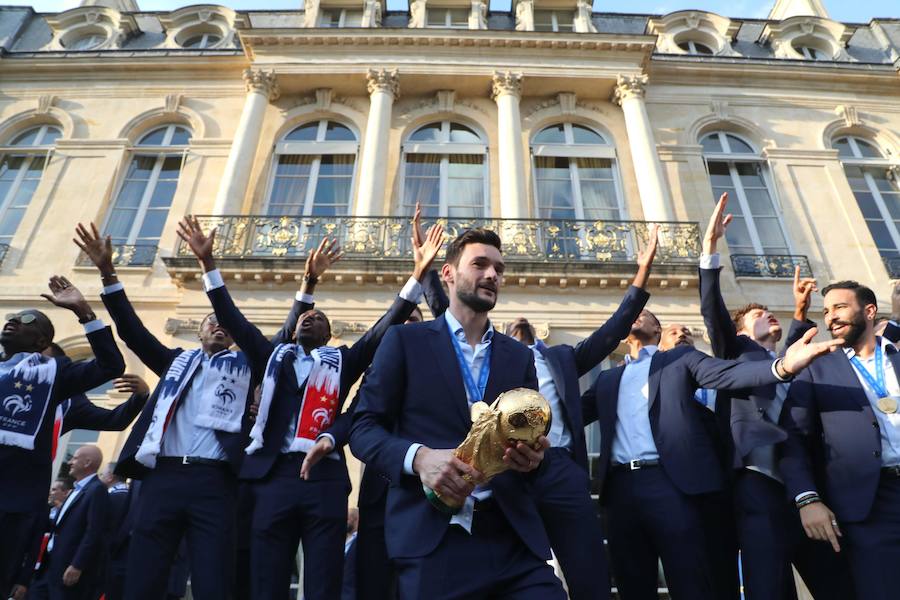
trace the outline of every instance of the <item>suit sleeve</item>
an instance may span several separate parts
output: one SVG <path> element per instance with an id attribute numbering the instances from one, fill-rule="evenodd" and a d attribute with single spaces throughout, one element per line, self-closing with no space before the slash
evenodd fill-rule
<path id="1" fill-rule="evenodd" d="M 430 269 L 426 274 L 422 283 L 426 302 L 434 318 L 442 316 L 449 306 L 449 299 L 443 288 L 439 275 L 436 270 Z"/>
<path id="2" fill-rule="evenodd" d="M 288 343 L 293 339 L 300 316 L 309 310 L 314 309 L 314 303 L 307 302 L 301 299 L 299 292 L 295 297 L 292 307 L 282 326 L 271 339 L 271 345 L 277 346 L 283 343 Z"/>
<path id="3" fill-rule="evenodd" d="M 88 391 L 122 375 L 125 369 L 124 359 L 115 342 L 110 327 L 105 327 L 87 334 L 87 338 L 94 355 L 93 359 L 84 361 L 72 362 L 65 358 L 57 359 L 59 367 L 56 384 L 58 397 L 69 398 Z"/>
<path id="4" fill-rule="evenodd" d="M 401 481 L 405 475 L 403 469 L 404 459 L 412 443 L 392 434 L 404 403 L 407 363 L 398 327 L 392 327 L 387 333 L 375 356 L 370 370 L 360 390 L 359 403 L 354 413 L 350 437 L 350 448 L 354 455 L 395 482 Z"/>
<path id="5" fill-rule="evenodd" d="M 163 376 L 173 358 L 178 354 L 178 350 L 168 348 L 159 341 L 144 325 L 136 313 L 123 288 L 109 293 L 104 292 L 101 296 L 103 302 L 116 327 L 117 333 L 129 349 L 137 355 L 141 362 L 159 376 Z"/>
<path id="6" fill-rule="evenodd" d="M 811 458 L 813 444 L 819 430 L 819 416 L 815 401 L 814 385 L 809 370 L 804 370 L 790 386 L 780 417 L 779 424 L 787 433 L 787 439 L 779 445 L 780 454 L 779 465 L 785 480 L 788 496 L 791 499 L 804 492 L 817 490 Z"/>
<path id="7" fill-rule="evenodd" d="M 71 405 L 63 420 L 62 433 L 76 429 L 80 429 L 100 431 L 121 431 L 127 428 L 140 413 L 148 399 L 148 395 L 132 394 L 130 398 L 113 409 L 102 408 L 94 404 L 82 394 L 71 398 Z"/>
<path id="8" fill-rule="evenodd" d="M 581 395 L 581 400 L 583 424 L 586 427 L 598 420 L 599 414 L 597 407 L 597 387 L 600 377 Z"/>
<path id="9" fill-rule="evenodd" d="M 740 390 L 780 382 L 773 372 L 772 362 L 766 360 L 741 362 L 714 358 L 694 349 L 689 349 L 680 359 L 685 361 L 698 387 L 703 388 L 721 390 Z"/>
<path id="10" fill-rule="evenodd" d="M 616 349 L 620 342 L 629 334 L 631 326 L 646 304 L 650 294 L 644 290 L 635 286 L 631 286 L 614 314 L 599 328 L 586 339 L 575 345 L 575 359 L 579 378 L 594 368 Z"/>
<path id="11" fill-rule="evenodd" d="M 106 539 L 108 523 L 108 512 L 109 504 L 108 493 L 104 485 L 94 485 L 90 491 L 87 519 L 85 531 L 70 565 L 82 570 L 91 569 L 98 566 Z"/>
<path id="12" fill-rule="evenodd" d="M 900 328 L 893 322 L 889 321 L 886 326 L 883 335 L 883 337 L 887 339 L 896 345 L 900 340 Z"/>
<path id="13" fill-rule="evenodd" d="M 350 347 L 344 357 L 345 363 L 342 368 L 342 386 L 350 386 L 364 373 L 371 363 L 388 329 L 393 325 L 402 324 L 410 317 L 417 304 L 397 296 L 392 305 L 366 333 Z"/>
<path id="14" fill-rule="evenodd" d="M 738 335 L 735 327 L 721 293 L 720 280 L 721 268 L 711 269 L 700 268 L 699 272 L 701 303 L 701 312 L 710 340 L 713 353 L 717 358 L 737 358 L 740 354 Z"/>
<path id="15" fill-rule="evenodd" d="M 225 285 L 221 285 L 207 290 L 207 294 L 219 322 L 230 334 L 239 347 L 248 357 L 255 376 L 261 378 L 264 373 L 268 359 L 275 347 L 261 332 L 258 328 L 251 324 L 236 306 Z"/>

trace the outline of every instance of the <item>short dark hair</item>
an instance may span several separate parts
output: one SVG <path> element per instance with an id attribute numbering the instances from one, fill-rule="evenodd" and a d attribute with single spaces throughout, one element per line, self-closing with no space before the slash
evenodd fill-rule
<path id="1" fill-rule="evenodd" d="M 55 481 L 61 484 L 64 489 L 70 491 L 74 489 L 74 482 L 73 478 L 69 477 L 58 477 Z"/>
<path id="2" fill-rule="evenodd" d="M 862 308 L 870 303 L 877 307 L 877 301 L 875 293 L 869 288 L 853 280 L 845 280 L 830 284 L 821 291 L 824 298 L 831 290 L 840 289 L 850 290 L 854 292 L 857 300 Z"/>
<path id="3" fill-rule="evenodd" d="M 732 312 L 732 321 L 736 330 L 740 331 L 744 326 L 743 321 L 745 316 L 753 310 L 758 310 L 769 311 L 768 307 L 765 305 L 757 303 L 750 303 Z"/>
<path id="4" fill-rule="evenodd" d="M 465 231 L 456 237 L 447 247 L 445 262 L 454 266 L 458 266 L 460 258 L 466 245 L 477 243 L 493 246 L 502 252 L 502 244 L 500 238 L 497 233 L 491 230 L 483 228 L 474 228 Z"/>

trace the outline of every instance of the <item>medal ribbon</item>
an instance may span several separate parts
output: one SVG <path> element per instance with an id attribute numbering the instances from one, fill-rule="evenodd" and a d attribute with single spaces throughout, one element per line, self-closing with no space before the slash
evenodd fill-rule
<path id="1" fill-rule="evenodd" d="M 453 331 L 449 328 L 451 323 L 447 322 L 448 330 L 450 334 L 468 394 L 468 400 L 470 404 L 484 400 L 483 399 L 490 370 L 491 345 L 488 345 L 480 371 L 477 386 L 468 363 L 462 351 L 460 343 Z"/>
<path id="2" fill-rule="evenodd" d="M 876 374 L 876 378 L 873 378 L 871 374 L 860 361 L 857 356 L 850 357 L 850 362 L 863 378 L 878 398 L 883 398 L 889 396 L 886 386 L 882 356 L 882 350 L 880 345 L 876 345 L 875 352 Z"/>

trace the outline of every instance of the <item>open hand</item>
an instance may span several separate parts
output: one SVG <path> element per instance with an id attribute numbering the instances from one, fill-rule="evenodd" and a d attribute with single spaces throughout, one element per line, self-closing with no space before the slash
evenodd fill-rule
<path id="1" fill-rule="evenodd" d="M 343 255 L 341 248 L 337 243 L 336 239 L 329 240 L 326 236 L 317 248 L 307 257 L 305 269 L 305 274 L 314 279 L 317 279 L 326 272 L 328 268 L 340 259 Z"/>
<path id="2" fill-rule="evenodd" d="M 179 222 L 177 232 L 180 238 L 187 244 L 203 266 L 206 271 L 214 269 L 213 260 L 213 250 L 215 241 L 216 229 L 214 228 L 210 231 L 209 235 L 204 234 L 197 218 L 191 215 L 188 215 Z"/>
<path id="3" fill-rule="evenodd" d="M 334 450 L 334 444 L 329 436 L 321 436 L 316 441 L 312 449 L 306 455 L 301 466 L 300 475 L 303 480 L 309 480 L 310 470 L 323 458 Z"/>
<path id="4" fill-rule="evenodd" d="M 77 238 L 73 238 L 73 241 L 93 263 L 98 268 L 102 275 L 106 275 L 114 272 L 113 261 L 113 251 L 111 241 L 111 236 L 101 237 L 94 223 L 91 221 L 89 229 L 79 222 L 76 228 Z"/>
<path id="5" fill-rule="evenodd" d="M 802 338 L 791 345 L 786 351 L 783 359 L 782 366 L 789 374 L 795 375 L 807 366 L 814 360 L 819 357 L 829 353 L 841 346 L 844 342 L 843 337 L 822 342 L 813 342 L 812 340 L 817 333 L 817 328 L 813 327 L 804 334 Z"/>
<path id="6" fill-rule="evenodd" d="M 795 268 L 793 287 L 793 292 L 795 304 L 795 319 L 805 321 L 811 302 L 811 294 L 818 290 L 815 278 L 800 278 L 800 267 L 798 264 Z"/>
<path id="7" fill-rule="evenodd" d="M 150 390 L 148 384 L 139 376 L 132 374 L 124 374 L 119 378 L 113 381 L 113 386 L 116 391 L 128 393 L 141 396 L 149 395 Z"/>
<path id="8" fill-rule="evenodd" d="M 721 195 L 711 216 L 707 227 L 703 242 L 703 250 L 704 254 L 709 255 L 716 253 L 717 243 L 724 235 L 728 225 L 733 221 L 733 214 L 725 214 L 728 201 L 728 192 Z"/>
<path id="9" fill-rule="evenodd" d="M 444 227 L 438 223 L 429 228 L 424 240 L 420 245 L 416 245 L 414 237 L 413 241 L 414 263 L 415 263 L 413 275 L 417 281 L 421 282 L 422 278 L 431 266 L 442 246 L 444 242 Z"/>
<path id="10" fill-rule="evenodd" d="M 48 283 L 51 294 L 41 294 L 41 296 L 56 306 L 72 311 L 82 320 L 93 314 L 89 306 L 82 293 L 67 278 L 60 276 L 52 276 Z"/>
<path id="11" fill-rule="evenodd" d="M 63 584 L 67 587 L 71 587 L 77 584 L 79 580 L 82 573 L 81 569 L 79 569 L 71 565 L 66 568 L 66 569 L 63 575 Z"/>

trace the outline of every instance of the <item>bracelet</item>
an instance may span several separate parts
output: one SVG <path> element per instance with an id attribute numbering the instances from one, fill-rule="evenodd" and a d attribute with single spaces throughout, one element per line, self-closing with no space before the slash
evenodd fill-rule
<path id="1" fill-rule="evenodd" d="M 775 366 L 775 370 L 779 377 L 783 377 L 781 373 L 785 374 L 783 378 L 788 379 L 792 379 L 796 374 L 787 370 L 784 366 L 784 357 L 779 357 L 781 358 L 776 359 Z"/>
<path id="2" fill-rule="evenodd" d="M 113 271 L 107 274 L 101 274 L 101 281 L 105 281 L 112 278 L 116 278 L 118 274 L 114 271 Z"/>
<path id="3" fill-rule="evenodd" d="M 96 318 L 95 312 L 91 311 L 83 317 L 78 317 L 78 322 L 83 325 L 92 321 L 97 319 Z"/>
<path id="4" fill-rule="evenodd" d="M 816 495 L 808 497 L 796 502 L 797 510 L 811 504 L 821 502 L 820 496 Z"/>

